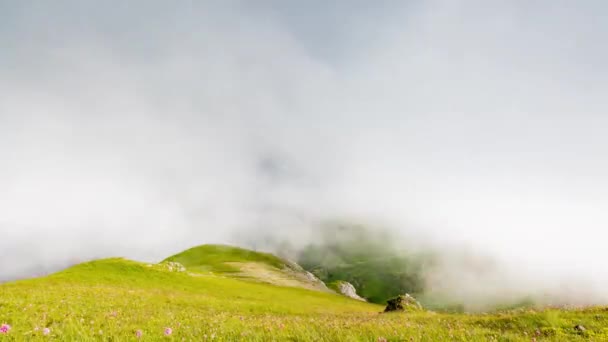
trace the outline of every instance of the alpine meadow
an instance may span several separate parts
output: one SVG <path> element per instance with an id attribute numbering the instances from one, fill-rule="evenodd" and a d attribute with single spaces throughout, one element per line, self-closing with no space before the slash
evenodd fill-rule
<path id="1" fill-rule="evenodd" d="M 608 341 L 608 114 L 608 1 L 361 0 L 210 0 L 188 1 L 150 0 L 0 0 L 0 342 L 9 341 L 522 341 Z"/>

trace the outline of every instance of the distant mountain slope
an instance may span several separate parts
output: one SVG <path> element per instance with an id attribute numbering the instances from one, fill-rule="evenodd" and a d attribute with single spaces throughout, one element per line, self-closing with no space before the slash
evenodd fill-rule
<path id="1" fill-rule="evenodd" d="M 187 270 L 198 272 L 210 272 L 247 280 L 261 282 L 281 286 L 299 287 L 314 290 L 329 292 L 334 292 L 327 288 L 324 283 L 295 263 L 268 253 L 259 252 L 237 247 L 222 245 L 201 245 L 187 250 L 166 259 L 162 262 L 177 262 L 185 266 Z"/>
<path id="2" fill-rule="evenodd" d="M 335 225 L 326 227 L 321 233 L 317 242 L 309 245 L 301 251 L 297 259 L 298 263 L 328 284 L 337 281 L 346 281 L 354 285 L 358 294 L 372 302 L 384 304 L 388 298 L 404 293 L 421 294 L 424 288 L 423 272 L 424 264 L 430 260 L 428 256 L 406 253 L 389 234 L 385 235 L 378 230 L 373 231 L 360 226 L 350 225 Z"/>

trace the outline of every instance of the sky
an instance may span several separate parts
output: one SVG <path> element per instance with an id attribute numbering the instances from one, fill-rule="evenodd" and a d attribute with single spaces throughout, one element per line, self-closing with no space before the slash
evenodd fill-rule
<path id="1" fill-rule="evenodd" d="M 593 302 L 607 301 L 605 260 L 608 219 L 608 102 L 607 5 L 602 1 L 376 1 L 294 2 L 274 1 L 55 1 L 0 1 L 0 183 L 0 279 L 30 276 L 70 263 L 115 255 L 153 262 L 195 244 L 237 241 L 242 234 L 273 233 L 302 243 L 314 238 L 304 232 L 319 221 L 338 218 L 388 227 L 405 238 L 419 238 L 439 248 L 467 248 L 502 261 L 498 276 L 526 271 L 543 283 L 562 284 L 554 279 L 579 279 Z M 500 278 L 482 279 L 471 276 L 477 292 L 496 293 Z"/>

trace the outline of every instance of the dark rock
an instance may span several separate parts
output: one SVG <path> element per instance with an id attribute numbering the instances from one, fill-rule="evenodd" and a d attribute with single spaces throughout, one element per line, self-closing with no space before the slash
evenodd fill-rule
<path id="1" fill-rule="evenodd" d="M 415 298 L 408 294 L 400 295 L 387 301 L 387 305 L 384 312 L 401 311 L 420 311 L 423 309 L 422 306 Z"/>

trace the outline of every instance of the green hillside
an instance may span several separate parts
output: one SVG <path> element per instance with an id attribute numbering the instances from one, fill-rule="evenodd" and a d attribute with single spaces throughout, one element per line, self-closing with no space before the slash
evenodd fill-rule
<path id="1" fill-rule="evenodd" d="M 10 326 L 6 333 L 0 332 L 0 341 L 136 341 L 139 333 L 144 341 L 174 340 L 179 341 L 376 341 L 436 341 L 441 340 L 464 341 L 529 341 L 534 337 L 541 341 L 608 340 L 608 312 L 602 308 L 566 311 L 554 310 L 539 311 L 525 310 L 479 315 L 436 313 L 431 312 L 382 314 L 383 306 L 357 301 L 335 294 L 292 287 L 274 285 L 231 276 L 234 272 L 221 273 L 188 271 L 182 272 L 171 271 L 162 264 L 153 265 L 116 258 L 87 262 L 46 277 L 19 281 L 0 285 L 0 325 Z M 173 260 L 192 261 L 191 267 L 200 267 L 200 262 L 189 257 L 199 252 L 178 254 Z M 221 257 L 208 256 L 209 263 L 222 264 Z M 272 262 L 280 258 L 257 259 L 259 255 L 254 254 L 257 261 Z M 573 329 L 576 324 L 584 325 L 585 331 Z M 232 250 L 231 254 L 242 255 L 243 251 Z"/>
<path id="2" fill-rule="evenodd" d="M 351 225 L 328 225 L 323 231 L 318 242 L 308 246 L 299 254 L 298 263 L 309 270 L 326 283 L 331 283 L 337 281 L 347 281 L 354 285 L 359 295 L 372 302 L 379 303 L 385 303 L 387 299 L 403 293 L 422 294 L 423 288 L 422 267 L 431 260 L 428 256 L 408 254 L 403 253 L 395 244 L 395 238 L 389 234 L 381 234 L 378 229 L 372 230 L 361 226 Z"/>
<path id="3" fill-rule="evenodd" d="M 282 286 L 303 288 L 328 292 L 334 292 L 326 287 L 324 283 L 315 278 L 311 278 L 312 274 L 309 274 L 297 264 L 280 258 L 272 254 L 254 251 L 232 246 L 220 245 L 202 245 L 187 250 L 166 259 L 162 263 L 173 262 L 178 262 L 191 272 L 210 272 L 216 274 L 224 274 L 236 278 Z"/>
<path id="4" fill-rule="evenodd" d="M 232 246 L 220 245 L 201 245 L 187 250 L 163 260 L 166 261 L 172 261 L 180 263 L 190 270 L 209 271 L 224 273 L 225 272 L 239 272 L 238 268 L 231 265 L 231 263 L 248 262 L 258 262 L 280 269 L 284 268 L 286 263 L 281 259 L 269 253 L 263 253 Z"/>

